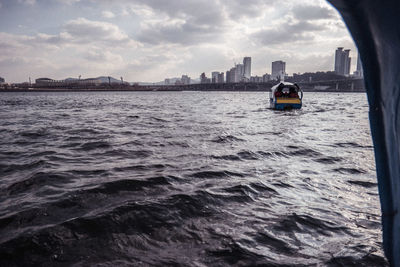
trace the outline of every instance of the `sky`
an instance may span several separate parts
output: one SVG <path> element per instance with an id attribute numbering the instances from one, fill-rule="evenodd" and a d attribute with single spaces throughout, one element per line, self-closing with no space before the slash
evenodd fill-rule
<path id="1" fill-rule="evenodd" d="M 46 77 L 58 80 L 78 76 L 85 78 L 103 76 L 123 77 L 124 81 L 137 82 L 156 82 L 186 74 L 195 79 L 204 71 L 208 77 L 212 71 L 227 71 L 236 63 L 241 63 L 245 56 L 252 56 L 252 75 L 261 75 L 271 72 L 271 62 L 277 60 L 285 61 L 287 74 L 321 71 L 332 71 L 334 67 L 334 52 L 337 47 L 351 48 L 352 70 L 355 70 L 357 54 L 354 43 L 337 11 L 324 0 L 109 0 L 0 0 L 0 77 L 6 78 L 6 82 L 23 82 L 42 77 Z"/>

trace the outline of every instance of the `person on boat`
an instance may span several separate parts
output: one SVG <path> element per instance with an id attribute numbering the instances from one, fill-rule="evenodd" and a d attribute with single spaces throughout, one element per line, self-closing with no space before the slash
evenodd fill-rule
<path id="1" fill-rule="evenodd" d="M 299 96 L 295 89 L 296 88 L 291 87 L 289 90 L 289 94 L 288 97 L 291 98 L 298 98 Z"/>
<path id="2" fill-rule="evenodd" d="M 275 97 L 282 97 L 283 96 L 282 87 L 278 87 L 277 91 L 275 93 Z"/>

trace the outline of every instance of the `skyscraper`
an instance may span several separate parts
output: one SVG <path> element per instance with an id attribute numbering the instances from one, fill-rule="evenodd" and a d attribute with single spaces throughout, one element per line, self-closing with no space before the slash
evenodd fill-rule
<path id="1" fill-rule="evenodd" d="M 244 74 L 244 64 L 238 64 L 234 67 L 236 68 L 235 81 L 236 82 L 241 82 L 239 81 L 243 80 Z"/>
<path id="2" fill-rule="evenodd" d="M 350 49 L 343 50 L 343 47 L 338 47 L 336 51 L 335 52 L 335 68 L 334 70 L 337 74 L 345 76 L 345 75 L 349 75 L 350 71 L 351 62 L 351 58 L 349 57 Z"/>
<path id="3" fill-rule="evenodd" d="M 243 58 L 244 72 L 244 76 L 246 79 L 250 79 L 251 75 L 251 57 L 245 57 Z"/>
<path id="4" fill-rule="evenodd" d="M 238 71 L 236 67 L 234 67 L 230 69 L 230 81 L 231 83 L 235 83 L 239 81 L 238 75 Z"/>
<path id="5" fill-rule="evenodd" d="M 360 55 L 358 53 L 357 61 L 357 65 L 355 73 L 355 75 L 362 78 L 363 76 L 363 71 L 362 64 L 360 59 Z"/>
<path id="6" fill-rule="evenodd" d="M 217 84 L 218 83 L 224 83 L 224 72 L 222 72 L 218 74 Z"/>
<path id="7" fill-rule="evenodd" d="M 280 79 L 280 80 L 284 79 L 284 77 L 286 73 L 285 69 L 286 65 L 286 63 L 282 61 L 273 61 L 272 64 L 271 79 L 276 80 Z"/>
<path id="8" fill-rule="evenodd" d="M 226 76 L 225 74 L 226 78 L 226 83 L 231 83 L 230 76 L 230 72 L 228 69 L 226 72 Z"/>
<path id="9" fill-rule="evenodd" d="M 219 72 L 215 71 L 211 73 L 212 84 L 213 83 L 217 83 L 218 79 Z"/>

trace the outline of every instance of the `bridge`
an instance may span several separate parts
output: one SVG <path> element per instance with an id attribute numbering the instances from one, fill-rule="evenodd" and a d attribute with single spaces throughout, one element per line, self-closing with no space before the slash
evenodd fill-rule
<path id="1" fill-rule="evenodd" d="M 232 83 L 221 83 L 199 84 L 177 85 L 143 85 L 133 84 L 135 85 L 113 83 L 91 84 L 73 84 L 75 83 L 49 85 L 24 83 L 20 84 L 5 85 L 1 85 L 0 90 L 11 90 L 15 91 L 19 90 L 40 91 L 270 91 L 271 87 L 278 83 L 275 80 L 263 83 L 252 83 L 248 82 Z M 364 83 L 363 79 L 354 79 L 346 78 L 348 79 L 325 81 L 303 82 L 297 82 L 297 83 L 303 91 L 336 92 L 364 92 Z"/>

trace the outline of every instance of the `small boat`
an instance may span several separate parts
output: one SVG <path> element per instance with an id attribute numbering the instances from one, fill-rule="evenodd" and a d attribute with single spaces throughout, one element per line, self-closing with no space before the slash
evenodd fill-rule
<path id="1" fill-rule="evenodd" d="M 302 105 L 303 92 L 298 85 L 294 83 L 285 82 L 281 82 L 271 88 L 270 97 L 270 108 L 278 110 L 293 109 L 301 109 Z"/>

